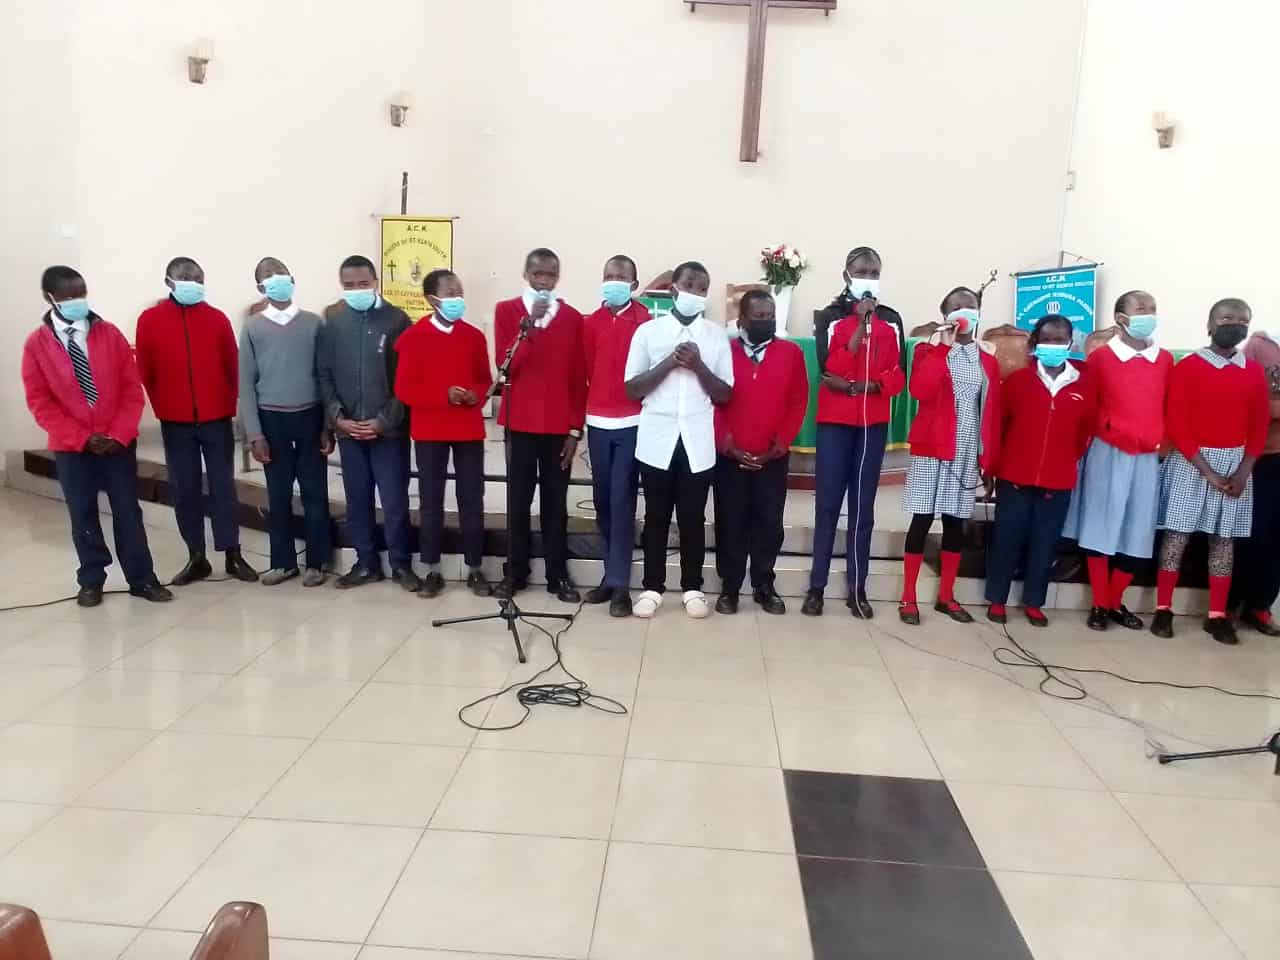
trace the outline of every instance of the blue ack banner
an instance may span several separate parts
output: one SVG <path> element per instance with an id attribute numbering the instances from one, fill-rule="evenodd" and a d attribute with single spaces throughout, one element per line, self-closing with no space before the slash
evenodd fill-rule
<path id="1" fill-rule="evenodd" d="M 1015 275 L 1015 325 L 1020 328 L 1031 330 L 1039 318 L 1050 313 L 1062 314 L 1071 321 L 1074 329 L 1072 355 L 1082 359 L 1085 338 L 1095 330 L 1095 316 L 1097 281 L 1097 264 L 1089 264 L 1057 269 L 1023 272 Z"/>

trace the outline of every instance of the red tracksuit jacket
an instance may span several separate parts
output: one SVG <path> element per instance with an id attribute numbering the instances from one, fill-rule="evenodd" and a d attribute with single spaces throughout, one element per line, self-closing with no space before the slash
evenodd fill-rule
<path id="1" fill-rule="evenodd" d="M 237 343 L 229 320 L 223 312 L 203 302 L 185 308 L 169 297 L 143 312 L 137 321 L 136 346 L 139 374 L 157 418 L 163 421 L 191 423 L 216 421 L 234 416 L 237 406 L 239 377 Z"/>
<path id="2" fill-rule="evenodd" d="M 1020 486 L 1032 486 L 1052 490 L 1070 490 L 1076 486 L 1079 461 L 1091 439 L 1096 412 L 1096 392 L 1088 372 L 1075 365 L 1080 372 L 1080 378 L 1062 387 L 1054 397 L 1038 375 L 1038 366 L 1034 360 L 1031 366 L 1016 370 L 1004 381 L 1002 399 L 1002 438 L 998 458 L 992 471 L 996 477 Z"/>
<path id="3" fill-rule="evenodd" d="M 948 347 L 921 342 L 915 347 L 909 386 L 910 394 L 918 400 L 919 408 L 908 435 L 911 454 L 947 461 L 954 461 L 957 429 L 954 390 L 951 374 L 947 365 Z M 978 354 L 986 382 L 981 407 L 979 468 L 988 473 L 999 456 L 1001 436 L 1001 384 L 998 363 L 995 357 L 979 348 Z"/>

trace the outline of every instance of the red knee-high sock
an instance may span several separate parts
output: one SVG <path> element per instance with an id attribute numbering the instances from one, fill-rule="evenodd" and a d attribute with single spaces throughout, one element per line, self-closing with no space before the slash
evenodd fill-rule
<path id="1" fill-rule="evenodd" d="M 1117 609 L 1122 606 L 1124 593 L 1133 580 L 1133 574 L 1116 568 L 1111 575 L 1109 600 L 1108 609 Z"/>
<path id="2" fill-rule="evenodd" d="M 904 579 L 901 603 L 906 604 L 917 604 L 916 591 L 918 576 L 923 560 L 923 554 L 917 553 L 904 553 Z"/>
<path id="3" fill-rule="evenodd" d="M 1087 561 L 1088 576 L 1092 592 L 1092 606 L 1108 609 L 1112 607 L 1109 578 L 1109 559 L 1104 556 L 1088 556 Z"/>
<path id="4" fill-rule="evenodd" d="M 961 553 L 953 551 L 940 551 L 941 576 L 938 594 L 939 602 L 950 603 L 954 598 L 954 586 L 960 564 Z"/>
<path id="5" fill-rule="evenodd" d="M 1178 578 L 1178 571 L 1159 570 L 1157 576 L 1157 609 L 1171 609 L 1174 591 Z"/>
<path id="6" fill-rule="evenodd" d="M 1231 581 L 1231 576 L 1212 576 L 1208 577 L 1209 585 L 1209 617 L 1223 617 L 1226 613 Z"/>

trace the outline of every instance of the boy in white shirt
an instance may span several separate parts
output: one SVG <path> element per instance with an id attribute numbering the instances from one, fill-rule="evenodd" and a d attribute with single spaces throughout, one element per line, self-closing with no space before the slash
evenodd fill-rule
<path id="1" fill-rule="evenodd" d="M 733 368 L 729 341 L 724 331 L 704 318 L 710 275 L 702 264 L 691 261 L 680 264 L 673 273 L 674 309 L 637 329 L 628 354 L 625 373 L 627 395 L 643 404 L 635 447 L 646 504 L 642 541 L 644 557 L 644 591 L 633 606 L 636 617 L 651 618 L 663 600 L 668 535 L 673 509 L 676 514 L 680 536 L 682 600 L 688 615 L 699 620 L 711 612 L 702 591 L 705 553 L 705 511 L 716 459 L 713 405 L 726 403 L 732 394 Z"/>

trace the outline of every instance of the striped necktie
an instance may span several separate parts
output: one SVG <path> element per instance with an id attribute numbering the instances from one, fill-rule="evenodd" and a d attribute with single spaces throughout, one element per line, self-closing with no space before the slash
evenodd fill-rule
<path id="1" fill-rule="evenodd" d="M 748 357 L 752 363 L 757 364 L 761 363 L 766 349 L 773 339 L 771 338 L 758 345 L 751 343 L 744 339 L 742 343 Z"/>
<path id="2" fill-rule="evenodd" d="M 76 341 L 76 328 L 69 326 L 64 329 L 67 337 L 67 352 L 72 362 L 76 378 L 87 402 L 91 407 L 95 405 L 98 399 L 98 393 L 93 378 L 88 358 L 83 349 Z"/>

